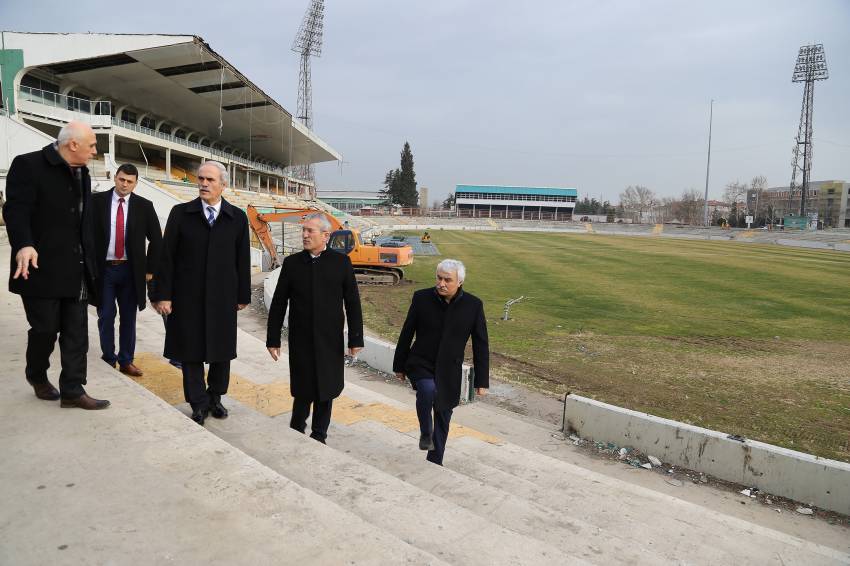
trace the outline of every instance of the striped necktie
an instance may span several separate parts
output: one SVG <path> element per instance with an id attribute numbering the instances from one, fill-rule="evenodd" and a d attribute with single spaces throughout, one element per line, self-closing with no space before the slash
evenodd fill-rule
<path id="1" fill-rule="evenodd" d="M 210 206 L 207 207 L 208 211 L 208 219 L 207 219 L 210 226 L 212 228 L 215 223 L 215 211 L 214 207 Z"/>

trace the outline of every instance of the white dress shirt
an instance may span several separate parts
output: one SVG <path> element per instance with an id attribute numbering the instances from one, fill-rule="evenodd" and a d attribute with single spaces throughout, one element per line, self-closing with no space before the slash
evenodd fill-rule
<path id="1" fill-rule="evenodd" d="M 114 189 L 111 204 L 111 213 L 110 236 L 106 259 L 111 260 L 120 259 L 115 256 L 116 232 L 116 226 L 117 214 L 119 203 L 119 197 L 124 199 L 123 207 L 124 219 L 124 255 L 121 259 L 127 260 L 127 233 L 129 202 L 132 193 L 125 197 L 121 197 Z"/>

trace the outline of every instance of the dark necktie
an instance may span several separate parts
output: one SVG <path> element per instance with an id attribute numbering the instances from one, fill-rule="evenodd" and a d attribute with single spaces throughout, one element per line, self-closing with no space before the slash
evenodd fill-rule
<path id="1" fill-rule="evenodd" d="M 119 198 L 118 209 L 116 215 L 116 226 L 115 249 L 114 256 L 115 254 L 116 259 L 123 259 L 124 255 L 124 226 L 125 222 L 124 217 L 124 207 L 123 209 L 124 198 Z"/>
<path id="2" fill-rule="evenodd" d="M 214 225 L 215 221 L 215 211 L 214 207 L 210 206 L 207 207 L 208 211 L 208 222 L 211 228 Z"/>

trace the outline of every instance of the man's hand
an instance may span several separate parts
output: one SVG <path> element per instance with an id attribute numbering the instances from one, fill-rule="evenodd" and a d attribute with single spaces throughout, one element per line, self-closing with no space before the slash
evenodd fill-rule
<path id="1" fill-rule="evenodd" d="M 164 300 L 155 304 L 155 308 L 159 314 L 164 315 L 168 315 L 172 313 L 172 302 L 169 300 Z"/>
<path id="2" fill-rule="evenodd" d="M 273 360 L 276 361 L 279 359 L 280 355 L 280 350 L 282 350 L 278 347 L 268 347 L 267 349 L 269 352 Z"/>
<path id="3" fill-rule="evenodd" d="M 28 280 L 30 263 L 34 269 L 38 269 L 38 253 L 33 246 L 25 246 L 18 250 L 16 257 L 17 268 L 12 278 L 16 280 L 19 276 L 23 276 L 24 280 Z"/>
<path id="4" fill-rule="evenodd" d="M 405 381 L 406 379 L 406 375 L 402 372 L 395 372 L 395 377 L 401 381 Z"/>
<path id="5" fill-rule="evenodd" d="M 359 352 L 364 348 L 361 347 L 351 347 L 353 348 L 348 348 L 349 355 L 352 357 L 356 357 Z"/>
<path id="6" fill-rule="evenodd" d="M 145 280 L 146 282 L 150 282 L 153 278 L 153 273 L 146 273 L 145 276 Z"/>
<path id="7" fill-rule="evenodd" d="M 248 306 L 247 304 L 237 304 L 237 311 L 242 310 Z"/>
<path id="8" fill-rule="evenodd" d="M 476 388 L 475 387 L 476 395 L 479 396 L 485 396 L 487 393 L 487 388 L 483 388 L 480 387 Z"/>

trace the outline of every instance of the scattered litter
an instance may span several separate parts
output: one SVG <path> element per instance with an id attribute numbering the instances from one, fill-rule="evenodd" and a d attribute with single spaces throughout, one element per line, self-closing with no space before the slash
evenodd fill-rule
<path id="1" fill-rule="evenodd" d="M 575 443 L 579 443 L 581 440 L 579 437 L 574 434 L 570 434 L 569 439 Z"/>
<path id="2" fill-rule="evenodd" d="M 700 474 L 699 481 L 704 484 L 708 483 L 708 479 L 706 475 L 704 474 Z"/>
<path id="3" fill-rule="evenodd" d="M 797 513 L 805 515 L 813 515 L 814 511 L 810 508 L 804 507 L 798 507 L 796 510 Z"/>
<path id="4" fill-rule="evenodd" d="M 780 338 L 780 336 L 774 336 L 774 340 L 779 340 Z"/>
<path id="5" fill-rule="evenodd" d="M 653 468 L 651 463 L 645 463 L 640 466 L 643 468 L 650 470 Z"/>
<path id="6" fill-rule="evenodd" d="M 621 459 L 625 459 L 628 453 L 628 450 L 625 448 L 620 448 L 619 453 L 619 458 Z"/>
<path id="7" fill-rule="evenodd" d="M 781 513 L 781 509 L 777 508 L 774 510 L 778 513 Z"/>
<path id="8" fill-rule="evenodd" d="M 649 454 L 648 458 L 651 464 L 656 467 L 660 467 L 662 464 L 661 460 L 654 456 L 650 455 Z"/>
<path id="9" fill-rule="evenodd" d="M 674 478 L 669 478 L 665 479 L 666 483 L 677 487 L 681 487 L 684 485 L 682 481 Z"/>
<path id="10" fill-rule="evenodd" d="M 747 488 L 739 492 L 743 495 L 748 496 L 746 497 L 756 498 L 759 491 L 757 488 L 753 487 L 754 488 Z"/>
<path id="11" fill-rule="evenodd" d="M 745 442 L 746 438 L 740 435 L 734 434 L 729 434 L 727 437 L 728 439 L 733 440 L 740 442 Z"/>

